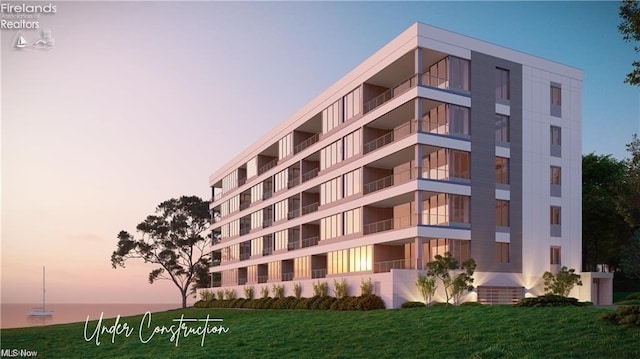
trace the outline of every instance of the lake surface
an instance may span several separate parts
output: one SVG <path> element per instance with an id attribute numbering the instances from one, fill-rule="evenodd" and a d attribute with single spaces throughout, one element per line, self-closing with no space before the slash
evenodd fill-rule
<path id="1" fill-rule="evenodd" d="M 28 312 L 37 307 L 41 307 L 41 304 L 8 304 L 2 303 L 0 306 L 0 329 L 11 328 L 42 326 L 56 324 L 80 322 L 85 322 L 88 315 L 90 320 L 98 320 L 103 313 L 103 318 L 114 318 L 120 315 L 121 317 L 142 314 L 148 311 L 153 312 L 163 311 L 180 308 L 181 304 L 54 304 L 47 304 L 46 309 L 54 311 L 52 317 L 31 317 L 27 316 Z"/>

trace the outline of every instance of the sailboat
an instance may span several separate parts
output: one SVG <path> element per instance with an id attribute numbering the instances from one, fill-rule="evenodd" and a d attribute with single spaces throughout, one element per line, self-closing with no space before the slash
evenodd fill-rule
<path id="1" fill-rule="evenodd" d="M 35 308 L 33 309 L 29 312 L 26 314 L 30 317 L 50 317 L 53 315 L 53 311 L 46 310 L 45 303 L 45 268 L 43 265 L 43 273 L 42 294 L 42 307 L 40 308 Z"/>

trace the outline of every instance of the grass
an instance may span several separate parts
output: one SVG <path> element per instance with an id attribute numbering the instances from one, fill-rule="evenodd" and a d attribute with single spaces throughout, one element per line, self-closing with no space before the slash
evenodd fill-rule
<path id="1" fill-rule="evenodd" d="M 378 357 L 415 358 L 419 357 L 442 358 L 640 358 L 640 330 L 616 326 L 600 319 L 609 309 L 590 307 L 519 308 L 507 306 L 483 306 L 479 307 L 442 307 L 354 312 L 283 310 L 186 309 L 153 314 L 151 327 L 171 325 L 174 318 L 204 318 L 208 314 L 213 318 L 222 318 L 229 331 L 225 334 L 210 334 L 206 336 L 204 346 L 200 346 L 202 337 L 194 335 L 180 339 L 177 347 L 168 334 L 158 334 L 146 345 L 137 338 L 142 316 L 124 318 L 120 321 L 136 328 L 131 336 L 117 335 L 112 345 L 110 334 L 102 334 L 99 347 L 94 341 L 84 341 L 84 323 L 56 325 L 45 327 L 1 330 L 1 349 L 25 349 L 38 351 L 38 357 L 51 358 L 146 358 L 150 357 L 181 358 L 219 357 L 224 358 L 365 358 Z M 95 327 L 95 321 L 88 324 L 89 336 Z M 113 325 L 114 319 L 104 320 L 103 325 Z"/>

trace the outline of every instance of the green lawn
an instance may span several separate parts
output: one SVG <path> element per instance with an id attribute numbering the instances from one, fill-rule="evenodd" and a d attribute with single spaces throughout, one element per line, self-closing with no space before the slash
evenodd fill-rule
<path id="1" fill-rule="evenodd" d="M 589 307 L 531 308 L 518 308 L 507 306 L 485 306 L 481 307 L 444 307 L 356 312 L 277 310 L 187 309 L 153 314 L 150 329 L 143 332 L 143 340 L 147 339 L 152 328 L 173 325 L 172 320 L 184 314 L 184 318 L 223 318 L 223 322 L 208 325 L 222 325 L 230 330 L 224 334 L 207 334 L 201 347 L 202 336 L 181 337 L 177 347 L 168 334 L 157 334 L 146 344 L 142 344 L 137 331 L 141 324 L 141 316 L 124 318 L 120 322 L 136 328 L 128 338 L 124 334 L 116 335 L 113 345 L 111 335 L 106 333 L 100 337 L 101 344 L 96 346 L 95 339 L 87 343 L 84 338 L 84 323 L 57 325 L 46 327 L 1 330 L 1 349 L 24 349 L 38 351 L 38 358 L 144 358 L 148 357 L 199 358 L 203 357 L 242 358 L 507 358 L 640 358 L 640 330 L 615 326 L 600 319 L 608 309 Z M 88 333 L 90 337 L 96 326 L 95 322 L 89 322 Z M 104 321 L 104 325 L 113 325 L 114 319 Z"/>

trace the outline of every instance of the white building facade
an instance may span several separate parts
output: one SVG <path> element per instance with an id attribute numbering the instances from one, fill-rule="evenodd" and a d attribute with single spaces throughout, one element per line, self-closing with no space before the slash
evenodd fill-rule
<path id="1" fill-rule="evenodd" d="M 581 92 L 582 74 L 580 70 L 424 24 L 416 23 L 210 177 L 212 222 L 212 288 L 234 290 L 240 298 L 245 286 L 253 286 L 256 293 L 264 286 L 284 285 L 286 295 L 293 295 L 294 282 L 301 284 L 303 297 L 313 296 L 313 283 L 347 280 L 349 295 L 360 295 L 360 281 L 370 280 L 388 308 L 400 306 L 406 300 L 422 300 L 415 284 L 417 273 L 438 254 L 450 252 L 461 262 L 472 257 L 478 265 L 474 276 L 476 289 L 462 299 L 492 304 L 513 302 L 523 297 L 543 294 L 543 272 L 556 271 L 562 266 L 581 269 Z M 572 296 L 601 303 L 611 302 L 611 278 L 584 272 L 583 285 L 572 290 Z M 444 300 L 444 292 L 439 288 L 435 300 Z"/>

